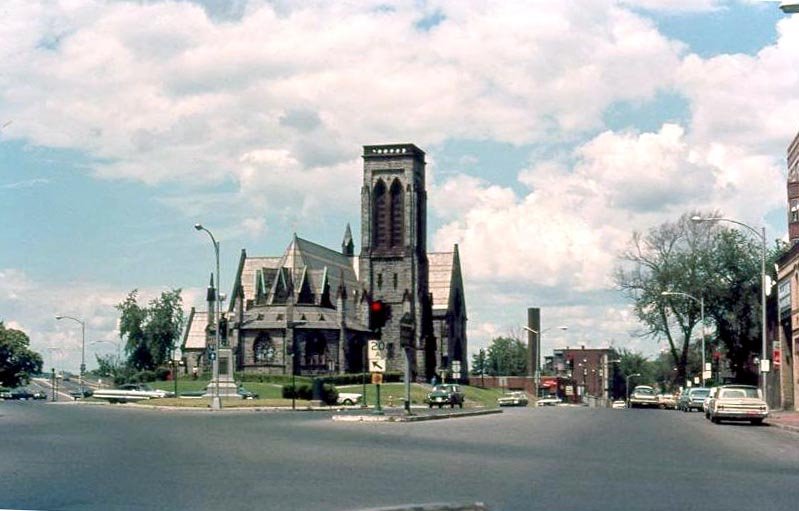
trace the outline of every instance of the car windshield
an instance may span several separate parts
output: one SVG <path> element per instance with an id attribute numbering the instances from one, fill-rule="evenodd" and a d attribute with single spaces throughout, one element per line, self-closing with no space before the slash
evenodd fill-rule
<path id="1" fill-rule="evenodd" d="M 709 389 L 694 389 L 696 390 L 692 390 L 689 394 L 690 397 L 697 397 L 701 398 L 705 397 L 709 395 L 710 391 Z"/>
<path id="2" fill-rule="evenodd" d="M 654 391 L 652 388 L 644 387 L 638 387 L 633 391 L 637 394 L 654 395 Z"/>
<path id="3" fill-rule="evenodd" d="M 759 392 L 757 388 L 731 388 L 729 389 L 723 389 L 721 393 L 720 398 L 726 399 L 745 398 L 759 398 Z"/>
<path id="4" fill-rule="evenodd" d="M 432 388 L 433 392 L 449 392 L 453 388 L 449 385 L 437 385 Z"/>

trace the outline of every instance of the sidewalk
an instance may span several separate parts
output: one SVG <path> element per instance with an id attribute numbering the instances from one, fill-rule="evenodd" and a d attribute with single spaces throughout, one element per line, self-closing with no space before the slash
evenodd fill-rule
<path id="1" fill-rule="evenodd" d="M 766 424 L 783 429 L 799 433 L 799 412 L 789 411 L 775 411 L 777 412 L 772 412 L 766 420 Z"/>

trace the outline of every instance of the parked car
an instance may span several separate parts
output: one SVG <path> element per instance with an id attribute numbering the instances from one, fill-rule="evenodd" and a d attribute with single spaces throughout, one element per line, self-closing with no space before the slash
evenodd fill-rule
<path id="1" fill-rule="evenodd" d="M 561 399 L 557 397 L 549 397 L 545 398 L 541 398 L 537 400 L 536 405 L 537 407 L 552 406 L 556 406 L 561 403 Z"/>
<path id="2" fill-rule="evenodd" d="M 640 385 L 635 387 L 633 391 L 630 395 L 629 404 L 630 408 L 645 407 L 657 407 L 659 404 L 653 387 L 645 385 Z"/>
<path id="3" fill-rule="evenodd" d="M 89 388 L 82 388 L 84 389 L 79 389 L 69 392 L 69 395 L 75 399 L 93 397 L 93 390 Z"/>
<path id="4" fill-rule="evenodd" d="M 26 388 L 19 388 L 12 390 L 8 393 L 9 397 L 6 399 L 17 400 L 30 400 L 34 399 L 34 395 L 31 391 Z"/>
<path id="5" fill-rule="evenodd" d="M 117 389 L 99 389 L 94 392 L 93 397 L 100 399 L 105 399 L 112 403 L 119 403 L 157 398 L 174 397 L 174 393 L 163 390 L 151 388 L 149 385 L 140 383 L 120 385 Z"/>
<path id="6" fill-rule="evenodd" d="M 707 419 L 710 420 L 710 415 L 709 411 L 712 404 L 713 398 L 718 394 L 719 387 L 714 387 L 710 389 L 709 394 L 704 398 L 703 403 L 703 411 Z"/>
<path id="7" fill-rule="evenodd" d="M 517 391 L 509 392 L 505 394 L 497 399 L 498 404 L 500 407 L 505 406 L 527 406 L 529 401 L 526 394 L 523 392 Z"/>
<path id="8" fill-rule="evenodd" d="M 725 385 L 720 387 L 711 403 L 709 412 L 711 421 L 718 424 L 721 420 L 748 421 L 752 424 L 761 424 L 768 415 L 769 411 L 760 391 L 757 387 L 745 385 Z"/>
<path id="9" fill-rule="evenodd" d="M 47 399 L 47 395 L 44 391 L 38 390 L 33 392 L 33 399 L 36 400 L 43 400 Z"/>
<path id="10" fill-rule="evenodd" d="M 615 400 L 617 401 L 613 401 L 612 406 L 613 409 L 622 409 L 627 407 L 627 403 L 623 400 Z"/>
<path id="11" fill-rule="evenodd" d="M 257 393 L 252 392 L 246 389 L 242 386 L 239 386 L 237 390 L 238 395 L 243 399 L 256 399 L 259 397 Z"/>
<path id="12" fill-rule="evenodd" d="M 0 387 L 0 399 L 11 399 L 11 389 Z"/>
<path id="13" fill-rule="evenodd" d="M 695 409 L 699 410 L 703 409 L 703 405 L 705 398 L 710 394 L 710 389 L 703 387 L 694 387 L 696 388 L 687 389 L 681 397 L 679 404 L 679 409 L 685 412 L 689 412 Z"/>
<path id="14" fill-rule="evenodd" d="M 426 401 L 430 408 L 437 406 L 440 408 L 447 404 L 452 408 L 456 405 L 463 409 L 464 395 L 457 384 L 440 384 L 434 386 L 431 392 L 427 394 Z"/>
<path id="15" fill-rule="evenodd" d="M 361 402 L 363 395 L 359 393 L 339 393 L 337 399 L 337 404 L 349 406 L 358 404 Z"/>
<path id="16" fill-rule="evenodd" d="M 676 409 L 677 403 L 675 396 L 671 394 L 660 394 L 656 396 L 659 409 Z"/>

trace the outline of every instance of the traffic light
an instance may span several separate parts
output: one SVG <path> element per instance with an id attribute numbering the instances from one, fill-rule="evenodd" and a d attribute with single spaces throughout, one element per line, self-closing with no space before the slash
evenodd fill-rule
<path id="1" fill-rule="evenodd" d="M 369 306 L 369 326 L 370 330 L 377 331 L 381 329 L 386 323 L 390 316 L 390 306 L 381 300 L 373 300 Z"/>

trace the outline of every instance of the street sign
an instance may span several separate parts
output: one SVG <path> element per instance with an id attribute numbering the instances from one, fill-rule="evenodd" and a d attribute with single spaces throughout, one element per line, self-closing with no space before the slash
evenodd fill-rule
<path id="1" fill-rule="evenodd" d="M 770 360 L 766 359 L 762 359 L 760 362 L 760 370 L 762 373 L 766 373 L 770 372 Z"/>
<path id="2" fill-rule="evenodd" d="M 372 372 L 371 377 L 372 384 L 379 385 L 383 383 L 383 374 L 381 373 L 376 373 Z"/>
<path id="3" fill-rule="evenodd" d="M 704 370 L 703 376 L 704 380 L 708 380 L 712 378 L 712 373 L 710 370 L 706 370 L 705 372 Z"/>
<path id="4" fill-rule="evenodd" d="M 387 351 L 385 342 L 381 340 L 368 340 L 368 370 L 372 373 L 381 373 L 385 372 L 386 368 Z"/>
<path id="5" fill-rule="evenodd" d="M 460 373 L 461 369 L 461 362 L 456 360 L 457 361 L 452 361 L 451 366 L 452 372 L 455 373 Z"/>
<path id="6" fill-rule="evenodd" d="M 706 371 L 710 371 L 712 370 L 712 366 L 710 362 L 706 362 L 705 365 L 704 370 Z"/>

